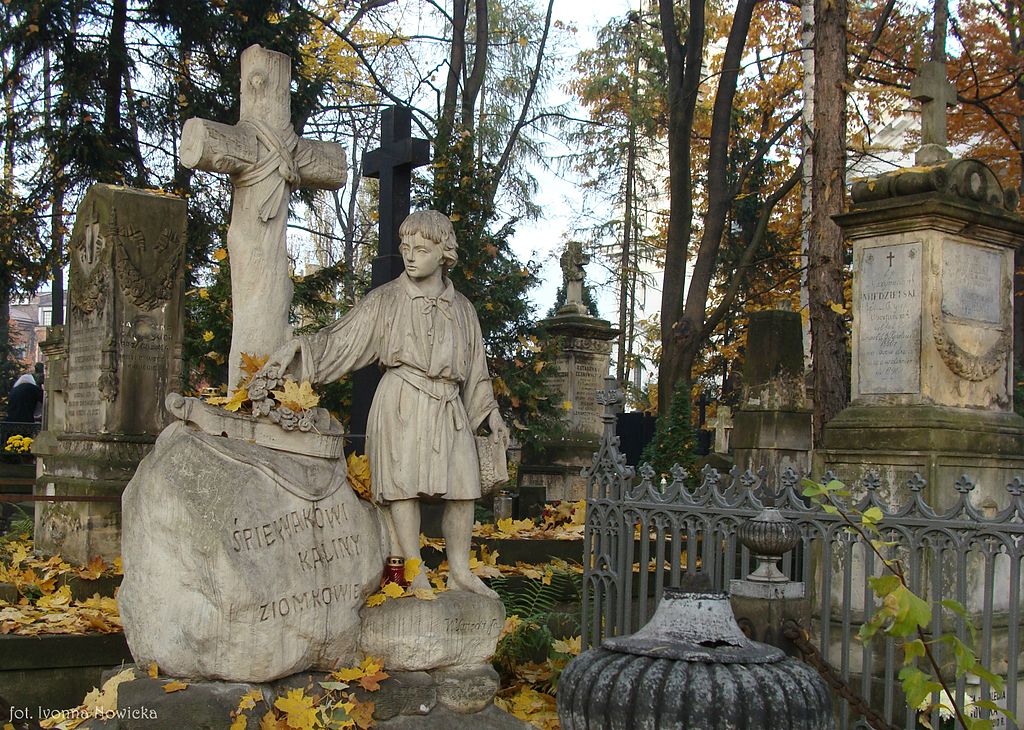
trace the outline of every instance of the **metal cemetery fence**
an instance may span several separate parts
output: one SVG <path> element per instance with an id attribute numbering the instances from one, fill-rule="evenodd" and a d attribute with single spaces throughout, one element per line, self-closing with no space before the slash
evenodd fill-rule
<path id="1" fill-rule="evenodd" d="M 709 579 L 714 590 L 728 590 L 730 580 L 746 578 L 755 562 L 737 538 L 737 528 L 772 500 L 783 516 L 798 526 L 802 541 L 782 559 L 781 569 L 791 580 L 804 582 L 811 615 L 802 623 L 818 650 L 841 680 L 839 694 L 859 698 L 879 716 L 869 723 L 837 695 L 840 728 L 915 728 L 915 713 L 907 711 L 897 675 L 904 661 L 898 643 L 880 634 L 867 645 L 855 639 L 860 625 L 874 614 L 875 600 L 865 577 L 880 574 L 881 564 L 856 534 L 845 528 L 842 515 L 830 515 L 801 496 L 800 477 L 789 470 L 778 485 L 766 485 L 760 475 L 733 473 L 724 477 L 707 468 L 699 486 L 686 485 L 682 469 L 675 468 L 672 483 L 662 483 L 648 467 L 641 467 L 638 479 L 618 451 L 613 408 L 619 394 L 610 390 L 598 394 L 605 407 L 605 436 L 588 474 L 587 517 L 584 548 L 583 647 L 598 644 L 603 638 L 634 632 L 649 619 L 665 586 L 677 586 L 698 575 Z M 983 666 L 1006 678 L 1006 692 L 997 696 L 978 678 L 959 678 L 954 695 L 959 703 L 986 696 L 1016 714 L 1018 697 L 1021 560 L 1024 548 L 1024 484 L 1016 478 L 1001 497 L 1001 510 L 990 499 L 975 507 L 974 483 L 964 476 L 948 492 L 950 506 L 939 511 L 926 502 L 926 482 L 916 474 L 895 495 L 881 488 L 879 476 L 870 473 L 852 489 L 859 511 L 876 505 L 885 515 L 880 525 L 884 539 L 897 544 L 892 555 L 902 561 L 911 590 L 931 602 L 954 598 L 966 607 L 976 630 L 976 651 Z M 950 612 L 934 610 L 931 634 L 952 633 L 969 644 L 972 633 L 965 622 Z M 991 715 L 997 727 L 1015 727 L 998 715 Z M 932 712 L 933 728 L 942 727 L 938 711 Z M 988 709 L 973 708 L 974 716 L 989 717 Z"/>

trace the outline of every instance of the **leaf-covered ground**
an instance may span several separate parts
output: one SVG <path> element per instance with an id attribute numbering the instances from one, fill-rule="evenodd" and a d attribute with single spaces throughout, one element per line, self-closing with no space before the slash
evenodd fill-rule
<path id="1" fill-rule="evenodd" d="M 31 542 L 25 539 L 7 539 L 0 542 L 0 583 L 12 584 L 18 596 L 13 600 L 0 600 L 0 635 L 11 634 L 28 636 L 46 634 L 118 633 L 122 630 L 119 613 L 114 599 L 96 594 L 86 600 L 75 600 L 66 581 L 75 578 L 90 580 L 121 574 L 120 560 L 109 566 L 97 558 L 85 566 L 73 566 L 58 556 L 42 559 L 33 555 Z"/>
<path id="2" fill-rule="evenodd" d="M 537 601 L 516 603 L 503 593 L 509 615 L 499 641 L 494 661 L 503 681 L 495 704 L 540 729 L 558 728 L 555 694 L 558 677 L 569 660 L 581 650 L 579 636 L 554 637 L 546 625 L 546 613 L 559 579 L 577 580 L 583 567 L 560 560 L 539 564 L 518 562 L 513 566 L 500 564 L 498 552 L 480 544 L 471 555 L 470 569 L 479 577 L 499 582 L 513 576 L 526 577 L 536 590 L 527 590 Z M 33 555 L 30 539 L 0 539 L 0 583 L 12 584 L 18 596 L 14 601 L 0 600 L 0 633 L 17 635 L 111 633 L 122 631 L 115 598 L 96 595 L 84 600 L 75 600 L 66 582 L 74 578 L 95 579 L 122 574 L 119 558 L 110 566 L 97 559 L 86 566 L 73 566 L 58 555 L 43 559 Z M 372 727 L 373 702 L 361 702 L 346 690 L 353 685 L 372 692 L 388 676 L 383 665 L 369 657 L 360 666 L 339 670 L 318 688 L 295 689 L 263 711 L 257 725 L 245 711 L 255 708 L 264 698 L 247 695 L 231 718 L 231 730 L 319 730 Z M 495 539 L 582 539 L 586 508 L 583 501 L 549 505 L 539 521 L 505 519 L 493 524 L 475 523 L 475 537 Z M 446 588 L 447 561 L 432 571 L 416 561 L 407 561 L 405 580 L 410 580 L 422 569 L 430 580 L 433 589 L 414 590 L 389 583 L 368 598 L 368 606 L 399 599 L 432 600 Z M 137 678 L 132 670 L 123 671 L 86 695 L 77 717 L 116 707 L 118 685 Z M 71 730 L 83 721 L 72 716 L 52 718 L 44 727 Z M 370 491 L 358 469 L 350 469 L 350 483 L 360 493 Z M 162 686 L 165 692 L 187 692 L 189 683 L 170 679 Z M 444 541 L 421 536 L 421 544 L 444 550 Z M 157 678 L 159 669 L 152 664 L 149 674 Z"/>

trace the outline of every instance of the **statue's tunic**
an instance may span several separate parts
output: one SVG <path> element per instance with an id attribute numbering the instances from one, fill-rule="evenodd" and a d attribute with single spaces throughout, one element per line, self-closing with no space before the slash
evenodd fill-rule
<path id="1" fill-rule="evenodd" d="M 496 405 L 488 373 L 479 322 L 474 307 L 445 280 L 445 290 L 435 298 L 422 295 L 405 273 L 398 278 L 374 290 L 339 321 L 317 333 L 301 338 L 303 380 L 328 383 L 355 369 L 377 362 L 386 370 L 376 392 L 368 418 L 366 439 L 374 499 L 384 502 L 432 495 L 452 499 L 474 499 L 480 496 L 479 469 L 474 434 Z"/>

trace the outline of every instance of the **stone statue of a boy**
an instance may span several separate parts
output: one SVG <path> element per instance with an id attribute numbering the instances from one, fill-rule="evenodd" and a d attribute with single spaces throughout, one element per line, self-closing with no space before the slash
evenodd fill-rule
<path id="1" fill-rule="evenodd" d="M 391 550 L 408 559 L 420 559 L 420 497 L 440 497 L 447 501 L 442 524 L 449 565 L 448 588 L 495 596 L 469 569 L 469 559 L 475 500 L 481 492 L 475 433 L 486 421 L 492 439 L 508 444 L 508 431 L 497 409 L 486 364 L 480 325 L 473 305 L 453 288 L 446 272 L 457 262 L 457 244 L 450 220 L 438 211 L 418 211 L 408 216 L 399 229 L 405 274 L 371 292 L 340 320 L 316 333 L 291 340 L 273 353 L 266 367 L 286 370 L 300 354 L 302 380 L 326 383 L 377 361 L 385 370 L 370 408 L 366 438 L 374 499 L 390 510 L 398 545 Z M 421 572 L 413 582 L 413 588 L 430 588 L 428 579 Z"/>

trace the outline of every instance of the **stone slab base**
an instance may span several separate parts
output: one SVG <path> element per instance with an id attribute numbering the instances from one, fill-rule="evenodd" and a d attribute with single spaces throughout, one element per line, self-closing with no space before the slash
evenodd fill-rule
<path id="1" fill-rule="evenodd" d="M 132 660 L 123 634 L 94 634 L 82 636 L 67 635 L 23 636 L 12 635 L 0 636 L 0 696 L 14 707 L 29 708 L 34 716 L 39 708 L 62 709 L 75 706 L 92 687 L 98 686 L 104 670 L 122 661 Z"/>
<path id="2" fill-rule="evenodd" d="M 880 497 L 895 506 L 907 499 L 906 482 L 916 471 L 929 482 L 924 498 L 934 507 L 943 508 L 953 503 L 958 495 L 952 486 L 963 473 L 969 475 L 978 485 L 971 498 L 979 505 L 990 500 L 1001 507 L 1009 503 L 1005 485 L 1016 476 L 1024 476 L 1024 419 L 1012 413 L 999 413 L 929 406 L 850 406 L 825 426 L 822 448 L 815 450 L 812 472 L 818 478 L 828 469 L 848 485 L 858 483 L 870 470 L 880 477 Z"/>
<path id="3" fill-rule="evenodd" d="M 262 717 L 276 700 L 296 688 L 304 688 L 307 696 L 320 697 L 325 692 L 318 683 L 330 679 L 326 673 L 300 673 L 271 683 L 259 684 L 205 681 L 189 682 L 186 689 L 168 694 L 163 689 L 170 677 L 150 678 L 141 668 L 135 668 L 136 679 L 118 686 L 118 718 L 92 719 L 78 727 L 88 730 L 228 730 L 242 696 L 255 689 L 263 695 L 263 701 L 244 713 L 250 728 L 258 727 Z M 493 705 L 493 698 L 497 685 L 497 674 L 488 663 L 477 666 L 426 672 L 394 672 L 374 692 L 354 691 L 359 700 L 374 702 L 374 727 L 393 728 L 436 728 L 446 730 L 471 727 L 480 730 L 524 730 L 531 727 Z M 103 675 L 105 680 L 122 670 L 116 668 Z"/>

